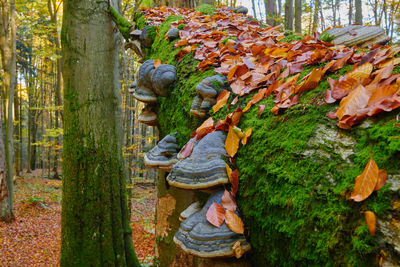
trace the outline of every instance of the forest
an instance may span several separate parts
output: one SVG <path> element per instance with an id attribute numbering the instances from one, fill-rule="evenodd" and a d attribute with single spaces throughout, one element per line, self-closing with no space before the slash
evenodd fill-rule
<path id="1" fill-rule="evenodd" d="M 400 0 L 203 0 L 37 0 L 0 0 L 0 266 L 388 266 L 400 266 L 400 27 Z"/>

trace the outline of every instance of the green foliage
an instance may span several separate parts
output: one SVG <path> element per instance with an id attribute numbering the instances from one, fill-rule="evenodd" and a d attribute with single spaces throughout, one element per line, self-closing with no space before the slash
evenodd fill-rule
<path id="1" fill-rule="evenodd" d="M 130 31 L 132 27 L 132 24 L 120 14 L 110 5 L 109 7 L 111 16 L 113 20 L 116 24 L 120 32 L 124 37 L 125 39 L 129 39 L 130 35 Z"/>
<path id="2" fill-rule="evenodd" d="M 293 41 L 298 41 L 303 39 L 303 36 L 297 33 L 292 32 L 294 31 L 287 30 L 289 31 L 285 31 L 284 35 L 285 37 L 281 40 L 278 42 L 284 42 L 289 43 Z"/>
<path id="3" fill-rule="evenodd" d="M 322 33 L 319 38 L 321 41 L 330 42 L 334 40 L 334 37 L 329 35 L 330 34 L 326 31 Z"/>
<path id="4" fill-rule="evenodd" d="M 207 4 L 202 4 L 198 6 L 194 9 L 197 11 L 202 13 L 203 14 L 208 15 L 212 15 L 215 10 L 215 7 L 211 5 Z"/>
<path id="5" fill-rule="evenodd" d="M 143 29 L 147 24 L 147 20 L 146 22 L 144 13 L 140 12 L 135 12 L 133 20 L 135 23 L 135 29 Z"/>

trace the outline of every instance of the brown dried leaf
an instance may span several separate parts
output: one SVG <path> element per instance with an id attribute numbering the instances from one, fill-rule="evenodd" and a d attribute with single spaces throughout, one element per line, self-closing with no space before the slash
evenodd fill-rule
<path id="1" fill-rule="evenodd" d="M 226 190 L 225 190 L 221 200 L 221 203 L 222 205 L 225 209 L 233 211 L 233 212 L 236 211 L 237 205 L 235 201 L 233 199 L 230 192 Z"/>
<path id="2" fill-rule="evenodd" d="M 178 155 L 178 159 L 184 159 L 190 156 L 192 152 L 193 148 L 193 144 L 194 145 L 192 140 L 190 141 L 189 141 L 179 153 Z"/>
<path id="3" fill-rule="evenodd" d="M 217 227 L 220 227 L 224 221 L 225 219 L 225 210 L 222 206 L 217 203 L 213 202 L 215 203 L 212 203 L 207 211 L 206 216 L 207 220 L 213 225 Z"/>
<path id="4" fill-rule="evenodd" d="M 323 70 L 314 68 L 312 71 L 304 81 L 296 87 L 294 93 L 301 93 L 309 91 L 317 87 L 320 81 L 324 74 Z"/>
<path id="5" fill-rule="evenodd" d="M 260 116 L 263 111 L 264 111 L 266 106 L 264 105 L 259 105 L 258 107 L 258 111 L 257 115 Z"/>
<path id="6" fill-rule="evenodd" d="M 359 202 L 364 200 L 370 196 L 376 186 L 378 180 L 379 174 L 379 170 L 377 165 L 373 159 L 372 157 L 371 157 L 364 170 L 362 174 L 356 177 L 355 181 L 355 185 L 350 197 L 350 200 L 355 200 L 353 201 Z"/>
<path id="7" fill-rule="evenodd" d="M 162 64 L 160 59 L 155 59 L 154 62 L 154 68 L 156 68 Z"/>
<path id="8" fill-rule="evenodd" d="M 365 211 L 365 217 L 368 227 L 369 231 L 371 235 L 375 235 L 376 227 L 376 215 L 371 211 Z"/>
<path id="9" fill-rule="evenodd" d="M 240 217 L 236 215 L 233 211 L 229 210 L 226 210 L 225 213 L 225 220 L 227 225 L 230 230 L 234 232 L 239 234 L 243 234 L 244 232 L 244 226 L 243 222 Z"/>
<path id="10" fill-rule="evenodd" d="M 231 192 L 233 196 L 236 196 L 238 190 L 239 182 L 239 174 L 238 169 L 234 169 L 229 178 L 230 182 L 232 185 Z"/>
<path id="11" fill-rule="evenodd" d="M 232 249 L 234 253 L 236 258 L 238 259 L 244 254 L 244 250 L 242 249 L 240 241 L 237 241 L 233 244 Z"/>
<path id="12" fill-rule="evenodd" d="M 377 175 L 379 175 L 377 183 L 374 189 L 374 191 L 376 191 L 380 189 L 385 185 L 387 178 L 387 174 L 386 170 L 382 169 L 380 171 L 379 169 L 379 174 Z"/>
<path id="13" fill-rule="evenodd" d="M 246 145 L 252 133 L 252 128 L 249 128 L 245 130 L 243 138 L 241 140 L 242 145 Z"/>
<path id="14" fill-rule="evenodd" d="M 196 129 L 197 136 L 196 140 L 200 140 L 203 137 L 209 133 L 214 131 L 214 122 L 212 118 L 213 117 L 209 117 L 206 121 L 203 122 L 201 126 Z"/>
<path id="15" fill-rule="evenodd" d="M 342 99 L 340 103 L 340 106 L 336 113 L 338 118 L 341 119 L 346 115 L 352 115 L 356 114 L 358 110 L 364 108 L 368 103 L 371 93 L 364 87 L 365 86 L 359 85 L 356 89 L 350 92 L 349 95 Z"/>

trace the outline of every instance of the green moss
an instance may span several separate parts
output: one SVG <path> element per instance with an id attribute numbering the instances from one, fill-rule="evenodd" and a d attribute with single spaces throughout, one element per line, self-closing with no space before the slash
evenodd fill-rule
<path id="1" fill-rule="evenodd" d="M 237 38 L 238 37 L 234 37 L 230 36 L 232 37 L 228 37 L 222 40 L 222 44 L 227 44 L 225 43 L 229 40 L 236 40 Z"/>
<path id="2" fill-rule="evenodd" d="M 133 20 L 135 23 L 135 29 L 142 29 L 148 24 L 146 20 L 145 19 L 145 15 L 141 12 L 135 12 Z"/>
<path id="3" fill-rule="evenodd" d="M 186 24 L 182 23 L 183 24 L 179 24 L 177 28 L 180 30 L 183 30 L 186 26 Z"/>
<path id="4" fill-rule="evenodd" d="M 182 49 L 178 48 L 175 48 L 174 43 L 175 45 L 176 40 L 171 42 L 169 39 L 165 39 L 165 36 L 168 32 L 171 26 L 171 22 L 182 20 L 182 17 L 177 15 L 172 15 L 167 17 L 165 21 L 158 27 L 158 33 L 154 36 L 156 36 L 151 49 L 151 53 L 149 55 L 151 59 L 160 59 L 163 63 L 167 62 L 169 64 L 174 64 L 176 63 L 175 59 L 175 55 Z"/>
<path id="5" fill-rule="evenodd" d="M 284 37 L 285 36 L 282 40 L 278 41 L 280 42 L 284 42 L 289 43 L 293 41 L 297 41 L 302 40 L 304 36 L 301 35 L 293 32 L 294 31 L 285 31 Z"/>
<path id="6" fill-rule="evenodd" d="M 215 10 L 215 7 L 211 5 L 207 4 L 203 4 L 199 5 L 199 6 L 195 8 L 195 10 L 202 13 L 203 14 L 208 15 L 212 15 Z"/>

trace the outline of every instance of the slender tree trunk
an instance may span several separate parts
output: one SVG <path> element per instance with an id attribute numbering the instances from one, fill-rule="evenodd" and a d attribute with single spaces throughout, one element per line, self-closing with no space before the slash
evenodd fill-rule
<path id="1" fill-rule="evenodd" d="M 313 20 L 312 29 L 314 32 L 317 28 L 318 26 L 319 15 L 318 17 L 320 6 L 320 0 L 315 0 L 314 3 L 314 7 Z"/>
<path id="2" fill-rule="evenodd" d="M 5 149 L 6 166 L 7 174 L 6 176 L 7 180 L 8 198 L 7 196 L 8 203 L 7 208 L 11 210 L 4 213 L 11 216 L 10 218 L 3 217 L 3 220 L 8 220 L 12 218 L 13 214 L 13 137 L 13 113 L 14 93 L 16 82 L 16 35 L 15 12 L 15 0 L 8 1 L 4 0 L 0 2 L 1 13 L 0 20 L 0 47 L 3 69 L 4 73 L 3 77 L 4 89 L 6 96 L 6 126 Z M 0 203 L 0 205 L 5 206 L 4 199 Z M 0 207 L 1 210 L 6 207 Z"/>
<path id="3" fill-rule="evenodd" d="M 12 220 L 13 216 L 12 210 L 10 206 L 10 203 L 8 185 L 7 180 L 8 182 L 6 167 L 5 148 L 4 150 L 3 133 L 1 119 L 1 115 L 0 117 L 0 221 L 4 221 L 9 222 Z"/>
<path id="4" fill-rule="evenodd" d="M 257 19 L 257 15 L 255 7 L 255 1 L 253 0 L 251 0 L 253 13 L 254 14 L 254 18 Z"/>
<path id="5" fill-rule="evenodd" d="M 293 0 L 286 0 L 285 5 L 285 21 L 286 29 L 289 30 L 293 30 Z"/>
<path id="6" fill-rule="evenodd" d="M 358 24 L 362 25 L 363 24 L 362 7 L 362 1 L 360 0 L 354 0 L 355 6 L 355 23 Z"/>
<path id="7" fill-rule="evenodd" d="M 18 90 L 16 90 L 16 92 L 14 96 L 14 107 L 15 121 L 16 119 L 17 123 L 15 126 L 16 135 L 15 141 L 16 139 L 15 150 L 15 170 L 16 176 L 20 176 L 21 166 L 20 148 L 21 140 L 20 129 L 21 125 L 20 106 L 20 100 L 18 92 Z"/>
<path id="8" fill-rule="evenodd" d="M 265 5 L 266 11 L 266 20 L 267 24 L 272 25 L 276 25 L 276 21 L 277 13 L 276 3 L 275 0 L 265 0 L 266 6 Z"/>
<path id="9" fill-rule="evenodd" d="M 302 33 L 302 5 L 301 0 L 295 0 L 295 32 L 300 33 Z"/>
<path id="10" fill-rule="evenodd" d="M 349 0 L 349 8 L 348 17 L 348 21 L 349 25 L 352 24 L 352 20 L 353 8 L 353 4 L 352 0 Z"/>
<path id="11" fill-rule="evenodd" d="M 336 9 L 335 0 L 331 0 L 332 16 L 333 25 L 335 28 L 336 24 Z"/>
<path id="12" fill-rule="evenodd" d="M 64 92 L 64 134 L 62 232 L 61 266 L 84 266 L 89 264 L 93 266 L 140 266 L 133 248 L 125 186 L 126 181 L 122 150 L 123 135 L 120 121 L 119 74 L 119 51 L 118 36 L 109 14 L 107 1 L 79 0 L 64 0 L 62 35 Z M 117 6 L 116 1 L 111 1 L 112 6 Z"/>

